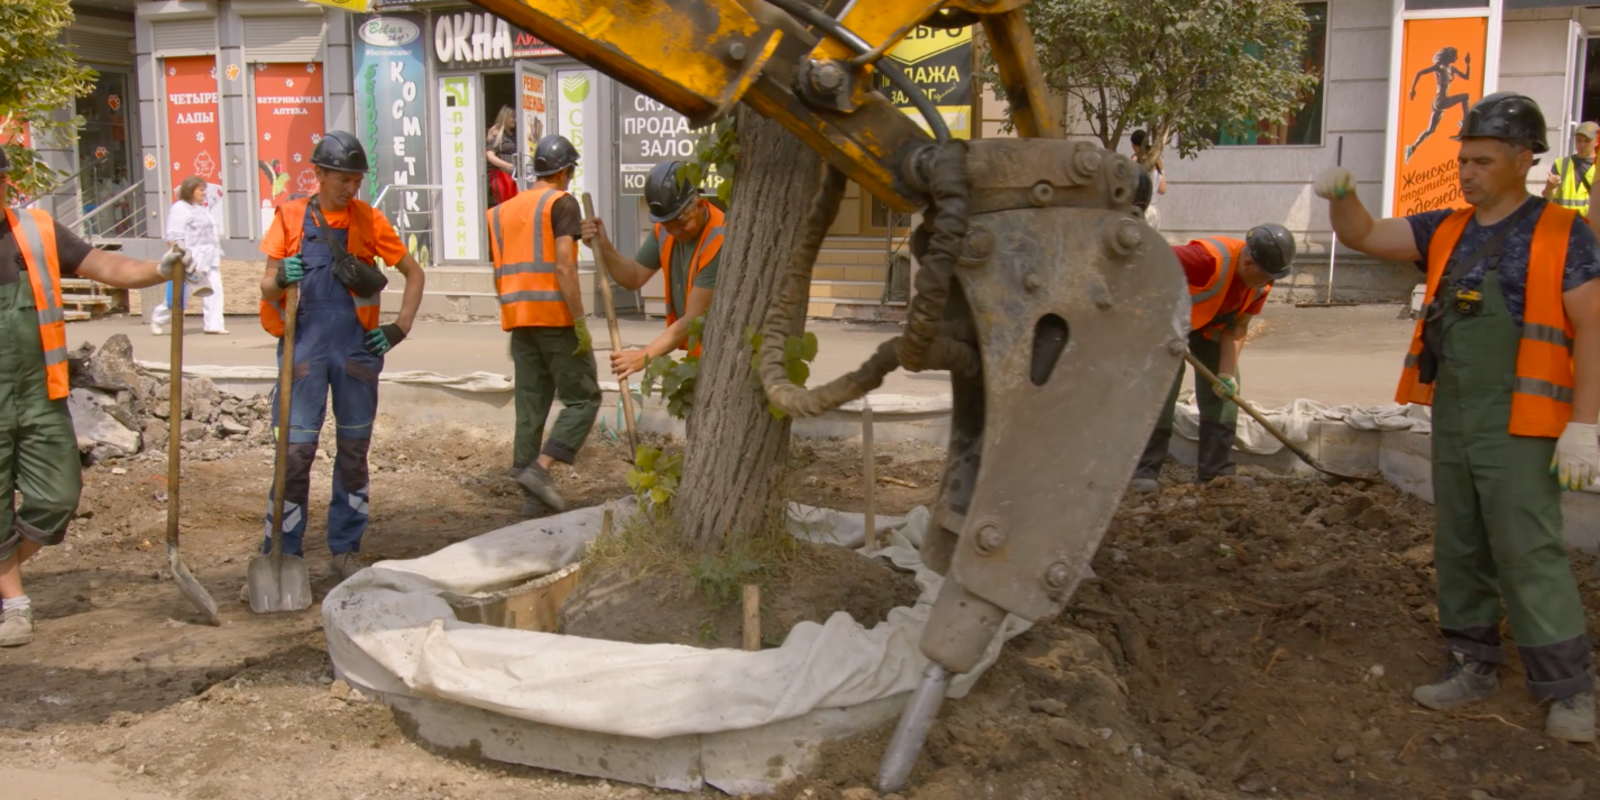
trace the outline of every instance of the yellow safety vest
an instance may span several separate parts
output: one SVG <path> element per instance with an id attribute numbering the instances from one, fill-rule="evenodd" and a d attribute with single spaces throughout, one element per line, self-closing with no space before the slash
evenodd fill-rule
<path id="1" fill-rule="evenodd" d="M 1589 211 L 1591 191 L 1596 175 L 1596 162 L 1592 160 L 1587 171 L 1581 174 L 1573 168 L 1572 157 L 1568 156 L 1556 161 L 1554 168 L 1560 180 L 1558 192 L 1551 200 L 1558 205 L 1574 210 L 1581 215 L 1587 216 Z"/>

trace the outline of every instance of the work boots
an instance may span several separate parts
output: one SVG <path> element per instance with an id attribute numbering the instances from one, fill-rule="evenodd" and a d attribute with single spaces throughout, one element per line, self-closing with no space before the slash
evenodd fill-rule
<path id="1" fill-rule="evenodd" d="M 1413 699 L 1420 705 L 1435 710 L 1452 710 L 1493 697 L 1498 691 L 1497 665 L 1472 659 L 1458 653 L 1452 653 L 1441 682 L 1417 687 L 1413 693 Z M 1591 699 L 1590 714 L 1590 730 L 1592 736 L 1593 724 L 1593 708 Z"/>
<path id="2" fill-rule="evenodd" d="M 15 609 L 6 609 L 0 613 L 0 647 L 15 647 L 28 644 L 33 640 L 34 624 L 32 607 Z"/>
<path id="3" fill-rule="evenodd" d="M 1548 736 L 1560 740 L 1577 743 L 1588 743 L 1596 741 L 1596 703 L 1594 691 L 1588 691 L 1564 699 L 1552 701 L 1549 709 L 1545 731 Z"/>
<path id="4" fill-rule="evenodd" d="M 341 582 L 348 579 L 366 567 L 355 552 L 348 553 L 336 554 L 332 556 L 332 564 L 340 578 Z"/>
<path id="5" fill-rule="evenodd" d="M 513 473 L 513 478 L 534 497 L 555 512 L 559 513 L 565 511 L 566 507 L 565 501 L 556 490 L 552 476 L 536 463 Z"/>

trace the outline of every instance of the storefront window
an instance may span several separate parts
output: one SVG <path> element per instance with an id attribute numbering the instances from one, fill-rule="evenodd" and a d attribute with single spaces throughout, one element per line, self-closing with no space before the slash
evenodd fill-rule
<path id="1" fill-rule="evenodd" d="M 94 215 L 91 226 L 98 235 L 133 235 L 132 228 L 138 221 L 132 210 L 132 194 L 117 196 L 130 186 L 130 146 L 128 130 L 129 75 L 118 72 L 100 72 L 90 95 L 76 101 L 76 112 L 86 120 L 78 139 L 79 163 L 83 168 L 79 178 L 84 214 L 92 212 L 114 198 L 117 207 Z"/>
<path id="2" fill-rule="evenodd" d="M 1220 145 L 1318 145 L 1322 143 L 1324 94 L 1326 81 L 1326 57 L 1328 2 L 1301 4 L 1310 24 L 1303 54 L 1305 70 L 1317 77 L 1315 89 L 1302 98 L 1299 107 L 1284 121 L 1245 120 L 1242 126 L 1223 125 L 1212 137 L 1213 142 Z"/>

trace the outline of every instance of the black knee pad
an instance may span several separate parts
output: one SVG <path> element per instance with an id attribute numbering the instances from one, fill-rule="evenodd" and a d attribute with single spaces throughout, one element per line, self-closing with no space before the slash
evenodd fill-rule
<path id="1" fill-rule="evenodd" d="M 335 469 L 336 477 L 345 491 L 352 492 L 365 488 L 369 481 L 368 455 L 370 447 L 370 438 L 352 438 L 338 437 L 337 442 L 337 451 Z"/>

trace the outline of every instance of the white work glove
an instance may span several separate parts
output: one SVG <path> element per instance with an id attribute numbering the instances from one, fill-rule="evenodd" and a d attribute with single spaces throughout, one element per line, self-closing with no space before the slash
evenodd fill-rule
<path id="1" fill-rule="evenodd" d="M 194 288 L 194 296 L 203 298 L 213 293 L 201 274 L 194 268 L 193 257 L 181 243 L 173 243 L 158 263 L 158 273 L 163 279 L 171 280 L 176 267 L 181 266 L 184 272 L 184 282 Z"/>
<path id="2" fill-rule="evenodd" d="M 1336 200 L 1355 194 L 1357 182 L 1352 172 L 1347 168 L 1337 166 L 1328 168 L 1319 173 L 1314 179 L 1313 188 L 1316 195 L 1325 199 Z"/>
<path id="3" fill-rule="evenodd" d="M 1552 474 L 1556 475 L 1562 488 L 1571 492 L 1587 488 L 1600 477 L 1600 440 L 1597 436 L 1597 426 L 1593 424 L 1568 423 L 1557 444 L 1550 468 Z"/>

